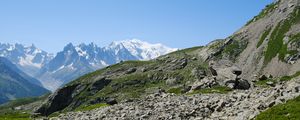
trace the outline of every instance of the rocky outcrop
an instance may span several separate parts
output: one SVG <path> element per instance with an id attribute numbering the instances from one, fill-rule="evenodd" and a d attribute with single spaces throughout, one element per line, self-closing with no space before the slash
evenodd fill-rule
<path id="1" fill-rule="evenodd" d="M 216 61 L 218 62 L 212 61 L 211 64 L 211 68 L 210 66 L 211 71 L 214 71 L 214 75 L 216 80 L 220 85 L 224 85 L 230 88 L 235 89 L 239 89 L 246 90 L 250 88 L 251 86 L 248 80 L 247 80 L 240 78 L 241 73 L 242 75 L 242 71 L 240 68 L 230 61 L 226 60 L 222 60 L 220 61 Z"/>
<path id="2" fill-rule="evenodd" d="M 46 103 L 44 104 L 35 111 L 37 113 L 41 113 L 39 114 L 44 115 L 46 116 L 51 114 L 52 113 L 63 109 L 71 103 L 73 99 L 73 94 L 76 89 L 80 89 L 80 85 L 72 85 L 74 86 L 69 86 L 62 88 L 56 92 L 51 95 L 48 100 L 48 101 L 44 102 Z"/>

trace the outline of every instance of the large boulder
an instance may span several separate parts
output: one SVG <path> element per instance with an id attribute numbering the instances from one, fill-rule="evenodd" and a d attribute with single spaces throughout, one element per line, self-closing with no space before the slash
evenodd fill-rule
<path id="1" fill-rule="evenodd" d="M 242 72 L 241 68 L 240 68 L 229 61 L 224 60 L 220 60 L 222 61 L 214 62 L 215 63 L 211 64 L 210 69 L 215 71 L 216 73 L 213 74 L 217 75 L 216 78 L 217 82 L 221 85 L 226 86 L 233 89 L 240 89 L 245 90 L 250 88 L 251 87 L 250 83 L 246 80 L 242 79 L 239 77 L 242 73 Z"/>
<path id="2" fill-rule="evenodd" d="M 135 68 L 130 68 L 124 73 L 126 74 L 130 74 L 136 72 L 138 70 Z"/>
<path id="3" fill-rule="evenodd" d="M 191 88 L 191 90 L 197 90 L 205 88 L 211 88 L 211 87 L 219 84 L 213 79 L 211 79 L 206 77 L 201 80 L 197 80 L 196 83 L 195 81 Z"/>
<path id="4" fill-rule="evenodd" d="M 246 90 L 250 88 L 251 86 L 249 82 L 247 81 L 249 80 L 239 79 L 239 78 L 235 80 L 229 80 L 225 82 L 225 86 L 226 86 L 232 89 L 237 89 Z"/>
<path id="5" fill-rule="evenodd" d="M 194 68 L 191 73 L 192 76 L 195 76 L 198 80 L 202 79 L 206 77 L 206 73 L 205 70 L 197 68 Z"/>
<path id="6" fill-rule="evenodd" d="M 269 78 L 265 75 L 261 75 L 259 78 L 260 81 L 265 80 L 267 80 Z"/>
<path id="7" fill-rule="evenodd" d="M 106 101 L 106 104 L 113 105 L 118 104 L 117 100 L 113 98 L 108 98 L 104 101 Z"/>
<path id="8" fill-rule="evenodd" d="M 234 89 L 238 89 L 245 90 L 249 89 L 251 86 L 249 82 L 247 81 L 249 80 L 239 79 L 241 80 L 236 80 L 236 83 Z"/>

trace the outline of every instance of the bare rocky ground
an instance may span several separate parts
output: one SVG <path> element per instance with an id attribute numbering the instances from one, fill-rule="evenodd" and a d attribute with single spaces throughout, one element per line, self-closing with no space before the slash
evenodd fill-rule
<path id="1" fill-rule="evenodd" d="M 141 100 L 121 103 L 116 105 L 83 112 L 71 112 L 57 116 L 59 117 L 50 118 L 50 120 L 141 120 L 145 119 L 154 120 L 168 120 L 166 119 L 182 120 L 246 120 L 254 118 L 257 115 L 268 108 L 294 98 L 300 95 L 300 79 L 295 79 L 284 83 L 281 83 L 273 87 L 262 88 L 258 87 L 252 88 L 248 90 L 236 90 L 227 94 L 206 94 L 184 95 L 178 95 L 166 93 L 163 92 L 150 95 Z"/>

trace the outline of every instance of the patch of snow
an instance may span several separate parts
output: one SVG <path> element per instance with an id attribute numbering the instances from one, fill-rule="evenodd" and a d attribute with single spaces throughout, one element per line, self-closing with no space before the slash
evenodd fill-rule
<path id="1" fill-rule="evenodd" d="M 62 66 L 56 70 L 55 70 L 50 73 L 55 73 L 63 69 L 64 68 L 66 67 L 64 65 Z"/>
<path id="2" fill-rule="evenodd" d="M 139 58 L 141 59 L 139 60 L 148 60 L 156 58 L 162 55 L 164 55 L 168 53 L 173 52 L 179 49 L 174 48 L 170 48 L 161 44 L 151 44 L 147 42 L 142 41 L 138 39 L 133 39 L 131 40 L 115 41 L 109 46 L 105 49 L 114 49 L 116 54 L 118 53 L 120 49 L 125 48 L 133 55 Z"/>
<path id="3" fill-rule="evenodd" d="M 9 48 L 7 48 L 7 51 L 11 51 L 15 49 L 15 45 L 9 45 Z"/>
<path id="4" fill-rule="evenodd" d="M 34 63 L 32 62 L 34 58 L 34 56 L 32 55 L 26 55 L 24 59 L 24 57 L 19 57 L 19 65 L 24 66 L 33 66 L 37 68 L 41 68 L 42 66 L 42 64 L 40 63 Z"/>
<path id="5" fill-rule="evenodd" d="M 77 53 L 80 54 L 78 55 L 83 57 L 87 55 L 87 52 L 82 50 L 79 46 L 76 46 L 75 48 L 77 52 Z"/>

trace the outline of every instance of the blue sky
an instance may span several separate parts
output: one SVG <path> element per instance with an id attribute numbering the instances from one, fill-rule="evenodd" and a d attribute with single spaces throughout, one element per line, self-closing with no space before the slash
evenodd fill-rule
<path id="1" fill-rule="evenodd" d="M 224 38 L 230 35 L 244 25 L 250 19 L 261 11 L 265 6 L 274 0 L 181 0 L 0 0 L 0 43 L 20 43 L 28 45 L 33 43 L 38 47 L 53 53 L 62 50 L 65 45 L 70 42 L 77 44 L 94 42 L 100 46 L 108 45 L 112 41 L 136 38 L 142 40 L 152 43 L 161 43 L 171 47 L 184 48 L 200 45 L 204 45 L 213 40 L 219 38 Z"/>

